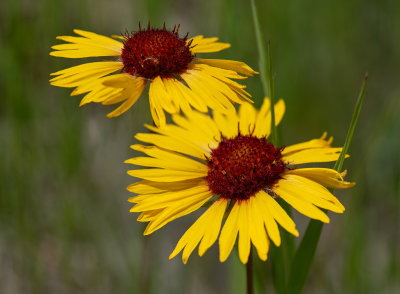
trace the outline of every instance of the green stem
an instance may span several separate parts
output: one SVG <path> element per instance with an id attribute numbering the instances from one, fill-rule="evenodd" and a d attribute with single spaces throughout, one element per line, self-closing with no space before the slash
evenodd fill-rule
<path id="1" fill-rule="evenodd" d="M 361 86 L 356 105 L 353 112 L 352 119 L 350 125 L 342 151 L 338 159 L 335 164 L 334 169 L 339 172 L 342 170 L 344 162 L 345 156 L 347 154 L 355 129 L 359 116 L 361 109 L 368 79 L 368 73 L 366 73 L 363 82 Z"/>
<path id="2" fill-rule="evenodd" d="M 250 250 L 249 259 L 246 265 L 246 272 L 247 290 L 247 294 L 254 294 L 253 273 L 253 260 L 252 247 Z"/>
<path id="3" fill-rule="evenodd" d="M 251 4 L 257 45 L 259 54 L 259 59 L 260 77 L 265 97 L 270 97 L 271 103 L 271 142 L 277 146 L 277 135 L 275 123 L 275 114 L 273 105 L 275 104 L 274 89 L 274 83 L 272 73 L 272 69 L 271 54 L 270 43 L 269 41 L 266 49 L 258 16 L 257 8 L 255 2 L 255 0 L 251 0 Z"/>

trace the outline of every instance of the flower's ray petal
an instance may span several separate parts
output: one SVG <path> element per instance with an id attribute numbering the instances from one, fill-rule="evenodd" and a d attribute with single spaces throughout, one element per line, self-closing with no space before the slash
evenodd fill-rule
<path id="1" fill-rule="evenodd" d="M 240 75 L 233 71 L 211 66 L 204 64 L 193 64 L 189 66 L 188 73 L 194 73 L 201 77 L 206 84 L 212 84 L 217 91 L 217 93 L 212 93 L 213 96 L 218 95 L 221 97 L 221 93 L 234 102 L 238 103 L 242 103 L 246 101 L 252 103 L 252 101 L 248 98 L 252 96 L 242 89 L 247 87 L 232 80 L 233 79 L 243 79 L 247 78 Z M 181 76 L 184 77 L 184 74 Z"/>
<path id="2" fill-rule="evenodd" d="M 199 256 L 201 256 L 214 244 L 218 237 L 220 230 L 223 218 L 227 205 L 228 201 L 223 198 L 219 198 L 214 204 L 215 206 L 212 213 L 212 218 L 207 223 L 206 230 L 202 240 L 199 246 Z"/>
<path id="3" fill-rule="evenodd" d="M 333 195 L 323 186 L 311 180 L 301 176 L 287 173 L 283 178 L 278 184 L 287 190 L 297 197 L 309 202 L 319 207 L 338 213 L 343 213 L 345 209 L 338 199 Z"/>
<path id="4" fill-rule="evenodd" d="M 177 89 L 193 108 L 201 112 L 208 112 L 208 108 L 206 103 L 198 93 L 192 89 L 180 82 L 175 84 L 175 85 Z"/>
<path id="5" fill-rule="evenodd" d="M 231 45 L 227 43 L 218 42 L 217 43 L 218 39 L 217 37 L 205 38 L 201 35 L 193 37 L 187 40 L 187 44 L 191 44 L 191 48 L 190 51 L 195 54 L 198 53 L 205 53 L 218 52 L 225 49 L 229 48 Z"/>
<path id="6" fill-rule="evenodd" d="M 92 87 L 88 93 L 81 99 L 79 106 L 82 106 L 88 103 L 95 102 L 103 102 L 111 98 L 112 99 L 121 94 L 122 94 L 123 90 L 114 88 L 107 87 L 102 84 L 102 80 L 105 78 L 101 78 L 97 80 L 92 85 Z"/>
<path id="7" fill-rule="evenodd" d="M 263 215 L 265 211 L 260 210 L 256 204 L 255 197 L 260 197 L 256 195 L 249 198 L 249 215 L 248 213 L 249 219 L 249 232 L 251 240 L 255 247 L 258 255 L 260 259 L 264 261 L 267 260 L 269 247 L 269 242 L 265 228 L 262 214 Z"/>
<path id="8" fill-rule="evenodd" d="M 152 116 L 154 123 L 157 127 L 161 127 L 165 126 L 166 122 L 166 117 L 163 109 L 161 105 L 160 104 L 161 100 L 159 96 L 158 88 L 153 86 L 153 82 L 150 83 L 149 92 L 149 100 L 150 108 Z"/>
<path id="9" fill-rule="evenodd" d="M 199 255 L 202 256 L 205 252 L 216 240 L 218 236 L 220 229 L 222 220 L 226 207 L 227 201 L 224 199 L 220 199 L 208 208 L 184 234 L 178 242 L 175 248 L 168 258 L 171 259 L 184 250 L 182 257 L 182 261 L 186 263 L 190 255 L 195 248 L 201 240 L 199 248 Z"/>
<path id="10" fill-rule="evenodd" d="M 227 219 L 221 231 L 220 238 L 219 236 L 220 261 L 224 263 L 230 254 L 235 243 L 239 228 L 238 226 L 239 218 L 239 204 L 240 203 L 236 202 L 231 210 Z"/>
<path id="11" fill-rule="evenodd" d="M 117 88 L 127 88 L 133 85 L 131 84 L 134 83 L 139 80 L 141 81 L 145 80 L 143 78 L 135 77 L 129 74 L 125 73 L 119 73 L 121 74 L 116 74 L 109 76 L 105 79 L 103 81 L 103 85 L 110 87 Z"/>
<path id="12" fill-rule="evenodd" d="M 212 120 L 210 116 L 199 113 L 194 111 L 187 114 L 186 118 L 178 115 L 173 116 L 173 121 L 179 126 L 189 132 L 192 130 L 196 130 L 196 145 L 208 152 L 211 149 L 217 147 L 220 140 L 221 135 L 216 123 Z M 206 144 L 202 142 L 208 142 Z M 195 138 L 193 136 L 192 140 Z"/>
<path id="13" fill-rule="evenodd" d="M 212 80 L 213 78 L 207 75 L 207 73 L 203 72 L 193 69 L 192 69 L 180 75 L 182 78 L 192 91 L 203 101 L 208 106 L 213 109 L 224 112 L 234 109 L 232 104 L 220 89 L 213 85 Z"/>
<path id="14" fill-rule="evenodd" d="M 152 210 L 170 207 L 178 206 L 182 203 L 191 199 L 197 199 L 210 194 L 210 192 L 207 185 L 203 185 L 201 186 L 196 186 L 189 189 L 175 192 L 168 192 L 159 194 L 149 195 L 149 194 L 133 197 L 133 200 L 129 200 L 132 202 L 139 202 L 131 208 L 130 212 L 140 212 L 148 210 Z M 141 198 L 140 201 L 135 200 L 135 198 Z"/>
<path id="15" fill-rule="evenodd" d="M 159 229 L 168 223 L 178 218 L 188 214 L 198 209 L 199 208 L 210 199 L 211 199 L 213 195 L 209 193 L 210 194 L 202 194 L 197 197 L 193 197 L 188 199 L 184 201 L 179 205 L 173 206 L 166 208 L 155 218 L 149 223 L 145 230 L 144 235 L 150 234 Z"/>
<path id="16" fill-rule="evenodd" d="M 165 203 L 166 201 L 185 198 L 198 193 L 209 192 L 208 186 L 204 180 L 205 179 L 199 179 L 197 182 L 193 180 L 182 181 L 173 183 L 171 183 L 172 188 L 168 190 L 161 191 L 158 189 L 153 189 L 154 193 L 142 193 L 138 195 L 129 198 L 128 201 L 132 203 L 137 203 L 146 204 L 146 207 L 142 210 L 151 210 L 151 208 L 148 208 L 146 203 Z M 139 189 L 150 191 L 151 189 L 142 186 L 141 188 L 139 185 Z M 136 207 L 132 212 L 139 212 L 142 208 Z M 188 184 L 183 185 L 182 182 L 192 183 L 192 186 L 188 186 Z M 165 186 L 169 185 L 170 183 L 164 183 Z"/>
<path id="17" fill-rule="evenodd" d="M 269 137 L 271 129 L 271 121 L 270 102 L 270 98 L 265 98 L 262 106 L 260 110 L 257 114 L 257 116 L 255 120 L 255 124 L 254 135 L 258 137 Z M 283 100 L 279 99 L 274 107 L 275 119 L 275 126 L 279 125 L 284 115 L 285 111 L 285 104 Z"/>
<path id="18" fill-rule="evenodd" d="M 258 73 L 255 71 L 249 66 L 246 63 L 237 61 L 230 60 L 214 59 L 201 59 L 195 58 L 194 61 L 199 63 L 203 63 L 212 66 L 234 71 L 244 75 L 251 76 Z"/>
<path id="19" fill-rule="evenodd" d="M 73 30 L 77 34 L 84 37 L 60 36 L 56 38 L 71 44 L 63 44 L 52 46 L 55 51 L 50 52 L 50 55 L 59 57 L 70 58 L 84 58 L 88 57 L 111 56 L 120 56 L 123 47 L 123 43 L 108 37 L 85 31 L 79 30 Z"/>
<path id="20" fill-rule="evenodd" d="M 127 187 L 127 190 L 133 193 L 140 194 L 154 194 L 161 193 L 169 191 L 177 191 L 187 189 L 197 185 L 203 181 L 202 179 L 192 179 L 190 180 L 179 181 L 166 183 L 164 182 L 150 181 L 146 180 L 142 180 L 136 183 L 132 184 Z"/>
<path id="21" fill-rule="evenodd" d="M 339 158 L 342 148 L 315 148 L 311 149 L 307 149 L 296 152 L 291 152 L 293 153 L 283 155 L 282 160 L 294 165 L 299 164 L 319 162 L 330 162 L 335 161 Z M 350 157 L 346 154 L 346 158 Z"/>
<path id="22" fill-rule="evenodd" d="M 137 157 L 129 159 L 124 163 L 127 163 L 150 167 L 156 167 L 163 168 L 171 170 L 177 170 L 199 172 L 203 172 L 205 177 L 207 173 L 207 166 L 197 161 L 191 159 L 178 153 L 159 148 L 154 146 L 148 146 L 138 144 L 130 146 L 133 149 L 142 152 L 152 157 Z"/>
<path id="23" fill-rule="evenodd" d="M 180 86 L 187 88 L 187 87 L 183 85 L 180 81 L 174 78 L 164 78 L 162 79 L 164 86 L 165 90 L 170 97 L 173 97 L 174 104 L 185 114 L 192 111 L 191 106 L 192 105 L 193 105 L 195 109 L 200 110 L 201 107 L 198 108 L 198 105 L 195 101 L 194 103 L 191 95 L 187 96 L 184 95 L 180 89 Z M 206 105 L 205 107 L 204 105 L 205 109 L 207 109 Z"/>
<path id="24" fill-rule="evenodd" d="M 208 141 L 209 137 L 207 137 L 205 132 L 198 129 L 193 133 L 193 129 L 188 130 L 175 125 L 167 125 L 162 128 L 157 128 L 147 125 L 145 126 L 150 130 L 165 135 L 165 137 L 171 137 L 185 145 L 190 146 L 200 152 L 194 156 L 204 160 L 206 159 L 210 152 L 210 147 L 214 144 Z M 166 147 L 166 149 L 174 150 L 174 149 Z M 201 127 L 203 130 L 204 126 Z M 175 116 L 172 117 L 175 119 Z M 215 139 L 212 140 L 215 141 Z"/>
<path id="25" fill-rule="evenodd" d="M 162 148 L 174 151 L 185 154 L 201 159 L 205 160 L 205 154 L 204 150 L 190 141 L 191 132 L 180 132 L 174 133 L 167 130 L 163 135 L 157 134 L 139 133 L 135 135 L 135 138 L 143 142 L 152 144 Z M 186 137 L 182 137 L 183 134 Z M 152 127 L 148 126 L 150 129 Z M 164 130 L 158 129 L 160 131 Z"/>
<path id="26" fill-rule="evenodd" d="M 149 98 L 152 99 L 162 108 L 162 110 L 172 114 L 177 113 L 179 112 L 179 108 L 175 104 L 174 97 L 170 96 L 166 89 L 162 80 L 161 77 L 157 76 L 152 81 L 150 84 L 149 96 L 153 95 L 154 96 Z"/>
<path id="27" fill-rule="evenodd" d="M 150 169 L 146 169 L 128 170 L 128 174 L 135 177 L 151 181 L 170 182 L 180 181 L 204 177 L 204 173 L 202 172 L 183 171 L 175 170 L 169 170 L 154 168 Z"/>
<path id="28" fill-rule="evenodd" d="M 137 219 L 137 221 L 142 222 L 149 222 L 151 221 L 165 209 L 156 209 L 154 210 L 149 210 L 141 212 Z"/>
<path id="29" fill-rule="evenodd" d="M 333 137 L 330 137 L 330 138 L 326 140 L 327 134 L 325 131 L 321 137 L 317 139 L 313 139 L 305 142 L 299 143 L 285 147 L 285 148 L 282 153 L 284 155 L 288 155 L 291 153 L 296 152 L 307 149 L 320 148 L 327 148 L 331 147 L 331 144 L 333 140 Z"/>
<path id="30" fill-rule="evenodd" d="M 259 191 L 254 197 L 254 199 L 255 203 L 259 210 L 260 210 L 264 213 L 262 213 L 264 223 L 269 236 L 276 246 L 280 246 L 281 242 L 281 239 L 279 229 L 277 224 L 274 218 L 270 212 L 269 211 L 268 207 L 268 203 L 265 198 L 270 195 L 267 194 L 263 191 Z"/>
<path id="31" fill-rule="evenodd" d="M 238 135 L 239 127 L 239 118 L 236 112 L 236 111 L 224 114 L 217 112 L 213 112 L 214 120 L 218 126 L 223 136 L 227 138 L 233 138 Z"/>
<path id="32" fill-rule="evenodd" d="M 249 213 L 251 213 L 251 211 L 249 211 L 249 201 L 247 200 L 242 200 L 244 201 L 239 201 L 239 214 L 238 221 L 239 233 L 238 248 L 239 254 L 239 258 L 243 264 L 246 264 L 248 261 L 251 246 L 249 228 L 250 224 L 249 223 Z"/>
<path id="33" fill-rule="evenodd" d="M 240 133 L 243 135 L 249 135 L 253 134 L 255 127 L 256 110 L 255 109 L 250 103 L 245 103 L 240 106 L 239 111 L 239 123 Z"/>
<path id="34" fill-rule="evenodd" d="M 269 212 L 271 215 L 275 220 L 277 222 L 287 231 L 295 236 L 299 236 L 299 233 L 296 228 L 296 224 L 294 222 L 286 212 L 269 194 L 261 192 L 262 193 L 257 193 L 258 197 L 263 197 L 264 202 L 265 202 Z"/>
<path id="35" fill-rule="evenodd" d="M 287 180 L 283 179 L 274 187 L 275 194 L 276 193 L 289 204 L 295 209 L 301 213 L 313 219 L 319 220 L 325 223 L 329 223 L 329 219 L 326 214 L 311 203 L 305 200 L 296 193 L 293 189 L 292 185 L 286 184 Z"/>
<path id="36" fill-rule="evenodd" d="M 127 110 L 133 106 L 140 97 L 146 85 L 146 81 L 144 79 L 140 78 L 135 78 L 137 79 L 134 79 L 126 90 L 127 91 L 123 91 L 123 94 L 127 95 L 126 100 L 126 101 L 113 111 L 106 115 L 110 118 L 112 117 L 116 117 L 127 111 Z M 109 97 L 106 101 L 105 100 L 103 104 L 111 104 L 111 102 L 119 101 L 114 96 L 112 101 Z M 124 99 L 125 97 L 121 95 L 118 99 Z"/>
<path id="37" fill-rule="evenodd" d="M 354 182 L 350 182 L 344 181 L 343 177 L 346 172 L 340 173 L 332 169 L 324 168 L 300 168 L 298 169 L 288 170 L 286 174 L 293 174 L 301 176 L 309 179 L 322 185 L 326 187 L 333 188 L 339 188 L 343 189 L 352 187 L 356 184 Z"/>
<path id="38" fill-rule="evenodd" d="M 50 84 L 55 86 L 64 87 L 76 87 L 91 82 L 109 74 L 121 69 L 123 65 L 121 62 L 92 62 L 67 68 L 50 74 L 55 77 L 50 80 Z"/>

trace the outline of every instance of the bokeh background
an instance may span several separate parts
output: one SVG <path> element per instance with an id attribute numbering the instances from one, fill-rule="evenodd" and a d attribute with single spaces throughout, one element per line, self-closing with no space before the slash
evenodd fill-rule
<path id="1" fill-rule="evenodd" d="M 132 135 L 143 130 L 143 122 L 151 122 L 146 99 L 141 99 L 135 107 L 119 118 L 108 119 L 104 116 L 111 108 L 92 104 L 79 109 L 79 97 L 69 97 L 70 90 L 49 86 L 49 73 L 81 63 L 82 60 L 68 60 L 49 56 L 50 46 L 58 43 L 55 36 L 72 34 L 72 29 L 78 28 L 108 35 L 136 29 L 139 21 L 157 26 L 181 24 L 181 33 L 200 34 L 219 37 L 233 45 L 229 50 L 206 57 L 242 60 L 258 70 L 256 45 L 249 0 L 196 1 L 192 0 L 110 0 L 2 0 L 0 8 L 0 293 L 244 293 L 245 270 L 234 253 L 224 265 L 217 261 L 216 245 L 201 259 L 194 253 L 187 265 L 183 265 L 178 257 L 170 262 L 167 257 L 184 230 L 195 219 L 194 214 L 174 222 L 142 241 L 141 234 L 144 228 L 129 211 L 130 205 L 126 200 L 130 195 L 124 188 L 133 181 L 126 173 L 129 167 L 122 162 L 135 154 L 128 147 L 135 142 Z M 315 260 L 304 293 L 400 293 L 400 71 L 400 2 L 395 0 L 365 1 L 357 0 L 297 1 L 258 1 L 260 16 L 265 35 L 271 42 L 277 94 L 287 101 L 287 113 L 281 127 L 283 143 L 288 144 L 320 136 L 325 130 L 334 135 L 337 146 L 343 143 L 361 81 L 367 70 L 370 77 L 364 106 L 345 166 L 349 171 L 348 178 L 357 182 L 357 186 L 338 195 L 347 208 L 344 215 L 332 216 L 331 224 L 325 226 Z M 262 94 L 259 78 L 255 77 L 245 81 L 256 102 L 260 106 Z M 307 221 L 304 217 L 295 216 L 303 232 Z M 266 276 L 268 293 L 272 293 L 271 277 Z"/>

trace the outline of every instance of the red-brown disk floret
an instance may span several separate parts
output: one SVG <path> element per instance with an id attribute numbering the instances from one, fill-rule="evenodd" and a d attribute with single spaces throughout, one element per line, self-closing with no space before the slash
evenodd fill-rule
<path id="1" fill-rule="evenodd" d="M 128 35 L 123 47 L 121 56 L 124 67 L 123 71 L 132 75 L 152 79 L 157 76 L 166 77 L 170 77 L 174 75 L 183 73 L 188 67 L 189 63 L 193 60 L 194 56 L 190 50 L 191 44 L 186 42 L 188 37 L 180 38 L 178 34 L 178 26 L 171 31 L 164 29 L 154 29 L 150 28 L 138 31 Z"/>
<path id="2" fill-rule="evenodd" d="M 286 170 L 286 164 L 280 159 L 282 158 L 281 149 L 277 148 L 271 143 L 264 138 L 260 138 L 250 135 L 239 135 L 231 139 L 224 138 L 216 149 L 212 150 L 211 157 L 207 159 L 208 170 L 208 174 L 206 178 L 210 189 L 213 193 L 227 199 L 240 200 L 247 199 L 259 191 L 270 188 L 281 178 L 281 174 Z"/>

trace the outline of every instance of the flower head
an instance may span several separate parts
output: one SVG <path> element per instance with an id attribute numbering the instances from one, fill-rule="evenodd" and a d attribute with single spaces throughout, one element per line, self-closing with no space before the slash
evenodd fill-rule
<path id="1" fill-rule="evenodd" d="M 134 205 L 130 212 L 140 212 L 138 221 L 149 222 L 144 235 L 152 233 L 173 220 L 200 209 L 207 201 L 211 205 L 184 234 L 169 257 L 172 258 L 183 250 L 182 259 L 185 264 L 191 254 L 198 245 L 200 256 L 219 239 L 220 261 L 226 261 L 238 237 L 238 247 L 240 260 L 246 264 L 248 260 L 251 244 L 256 248 L 259 258 L 266 261 L 271 239 L 277 247 L 281 242 L 278 224 L 295 236 L 299 234 L 293 221 L 276 199 L 281 199 L 306 216 L 325 222 L 329 222 L 329 218 L 320 208 L 339 213 L 345 211 L 340 201 L 325 188 L 349 188 L 355 184 L 343 180 L 344 174 L 328 168 L 301 167 L 305 163 L 330 162 L 338 159 L 341 149 L 331 147 L 332 139 L 326 140 L 326 133 L 320 138 L 282 148 L 278 148 L 268 141 L 271 119 L 269 98 L 265 100 L 259 112 L 249 103 L 242 104 L 238 112 L 233 111 L 223 114 L 216 111 L 212 117 L 195 111 L 187 113 L 185 117 L 180 115 L 173 116 L 174 124 L 168 124 L 162 127 L 146 126 L 155 133 L 148 134 L 142 133 L 136 135 L 137 139 L 150 145 L 132 145 L 133 149 L 144 152 L 147 156 L 128 159 L 127 163 L 150 168 L 130 170 L 129 174 L 143 180 L 129 186 L 128 190 L 139 195 L 129 198 Z M 286 107 L 281 99 L 275 106 L 276 125 L 281 121 Z M 224 215 L 228 216 L 224 222 Z"/>
<path id="2" fill-rule="evenodd" d="M 165 28 L 159 29 L 149 27 L 123 36 L 116 36 L 112 38 L 81 30 L 73 30 L 81 37 L 61 36 L 56 38 L 69 43 L 53 46 L 50 55 L 67 58 L 112 57 L 107 61 L 98 61 L 79 65 L 52 73 L 55 77 L 50 80 L 51 84 L 57 86 L 75 88 L 71 95 L 85 94 L 79 105 L 96 102 L 106 105 L 121 103 L 121 105 L 109 114 L 108 118 L 118 116 L 126 111 L 138 100 L 145 88 L 148 81 L 150 85 L 149 92 L 150 108 L 154 122 L 158 127 L 166 124 L 165 112 L 176 114 L 182 111 L 187 112 L 194 108 L 201 112 L 207 112 L 209 108 L 223 112 L 232 111 L 233 107 L 232 103 L 242 103 L 249 100 L 250 95 L 244 90 L 244 86 L 231 79 L 243 79 L 256 73 L 245 63 L 236 61 L 215 59 L 198 59 L 195 54 L 202 53 L 218 52 L 231 46 L 226 43 L 217 42 L 219 38 L 206 38 L 198 36 L 192 38 L 180 37 L 178 32 L 179 26 L 170 31 Z"/>

